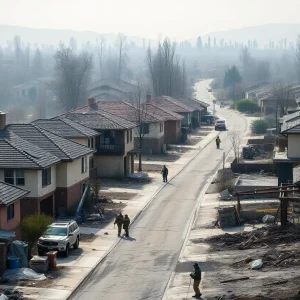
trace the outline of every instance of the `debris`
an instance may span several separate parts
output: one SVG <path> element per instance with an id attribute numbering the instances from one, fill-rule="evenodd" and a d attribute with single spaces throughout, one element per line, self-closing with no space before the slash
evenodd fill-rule
<path id="1" fill-rule="evenodd" d="M 233 279 L 232 279 L 221 281 L 219 282 L 222 283 L 226 283 L 240 281 L 251 279 L 248 277 L 243 276 L 245 277 L 241 277 Z"/>
<path id="2" fill-rule="evenodd" d="M 286 260 L 295 256 L 295 254 L 291 254 L 289 255 L 275 263 L 276 266 L 280 264 L 282 262 Z"/>
<path id="3" fill-rule="evenodd" d="M 274 285 L 283 284 L 288 282 L 288 280 L 281 280 L 283 281 L 278 281 L 271 283 L 262 285 L 265 286 L 270 286 Z"/>
<path id="4" fill-rule="evenodd" d="M 250 263 L 249 264 L 250 269 L 252 269 L 252 270 L 256 269 L 256 270 L 261 268 L 263 265 L 263 263 L 261 259 L 257 259 L 259 260 L 255 260 Z"/>
<path id="5" fill-rule="evenodd" d="M 231 207 L 226 207 L 218 209 L 219 218 L 218 216 L 219 223 L 221 228 L 232 227 L 239 226 L 241 223 L 238 215 L 234 206 L 229 206 Z"/>
<path id="6" fill-rule="evenodd" d="M 275 216 L 270 215 L 266 215 L 262 218 L 262 222 L 266 224 L 273 224 L 275 220 Z"/>
<path id="7" fill-rule="evenodd" d="M 108 232 L 105 232 L 104 235 L 108 235 Z"/>
<path id="8" fill-rule="evenodd" d="M 221 192 L 220 191 L 221 200 L 232 200 L 233 198 L 233 197 L 229 192 L 227 188 L 226 190 L 225 190 Z"/>
<path id="9" fill-rule="evenodd" d="M 94 213 L 92 214 L 87 217 L 86 218 L 87 221 L 96 221 L 101 220 L 104 218 L 99 214 Z"/>
<path id="10" fill-rule="evenodd" d="M 32 270 L 33 269 L 25 268 L 20 268 L 16 269 L 9 269 L 5 271 L 5 272 L 2 276 L 3 279 L 7 279 L 9 281 L 28 280 L 35 280 L 37 281 L 46 280 L 46 278 L 44 274 L 39 274 Z"/>

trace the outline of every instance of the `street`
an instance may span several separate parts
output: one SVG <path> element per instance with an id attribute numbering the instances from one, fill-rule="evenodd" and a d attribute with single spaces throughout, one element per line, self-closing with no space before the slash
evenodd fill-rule
<path id="1" fill-rule="evenodd" d="M 217 151 L 214 140 L 197 155 L 185 168 L 166 185 L 147 208 L 143 211 L 130 229 L 131 240 L 122 240 L 115 248 L 69 299 L 99 299 L 114 300 L 118 299 L 143 300 L 149 299 L 154 300 L 161 299 L 169 279 L 174 270 L 187 233 L 191 217 L 197 202 L 201 200 L 202 193 L 222 162 L 223 152 L 227 155 L 232 147 L 228 137 L 228 131 L 220 133 L 221 149 Z M 220 110 L 220 115 L 226 119 L 228 130 L 238 127 L 243 133 L 246 129 L 246 122 L 244 118 L 229 110 Z M 201 81 L 197 86 L 197 97 L 201 100 L 207 101 L 208 97 L 207 86 L 209 81 Z"/>

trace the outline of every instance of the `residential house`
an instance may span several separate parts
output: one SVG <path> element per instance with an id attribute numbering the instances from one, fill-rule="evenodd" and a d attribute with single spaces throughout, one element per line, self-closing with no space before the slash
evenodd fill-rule
<path id="1" fill-rule="evenodd" d="M 98 132 L 64 117 L 60 117 L 53 119 L 39 119 L 31 123 L 45 130 L 62 137 L 71 140 L 75 142 L 86 146 L 94 150 L 96 149 L 96 139 L 99 135 Z M 90 177 L 95 179 L 97 171 L 94 167 L 93 155 L 91 155 L 89 161 Z"/>
<path id="2" fill-rule="evenodd" d="M 138 87 L 137 82 L 133 81 L 128 81 L 123 79 L 117 80 L 119 79 L 111 79 L 107 78 L 103 79 L 97 81 L 92 84 L 88 92 L 90 97 L 107 101 L 113 101 L 130 100 L 136 92 Z"/>
<path id="3" fill-rule="evenodd" d="M 148 111 L 142 105 L 138 108 L 128 102 L 122 101 L 97 101 L 93 98 L 89 98 L 89 104 L 74 111 L 82 113 L 82 112 L 105 111 L 116 116 L 121 117 L 137 125 L 133 133 L 134 137 L 135 149 L 139 149 L 140 133 L 142 136 L 142 151 L 145 153 L 150 153 L 159 154 L 163 152 L 164 146 L 164 120 L 166 119 L 153 112 Z"/>
<path id="4" fill-rule="evenodd" d="M 19 201 L 16 199 L 17 202 L 14 207 L 15 208 L 16 222 L 11 226 L 15 226 L 19 219 L 17 210 L 20 204 L 21 216 L 22 217 L 29 214 L 38 213 L 42 213 L 50 215 L 54 215 L 55 203 L 56 179 L 56 166 L 60 163 L 60 159 L 48 152 L 43 150 L 36 146 L 21 138 L 12 132 L 6 129 L 0 129 L 0 180 L 6 183 L 31 192 Z M 8 204 L 7 200 L 4 202 Z"/>
<path id="5" fill-rule="evenodd" d="M 60 162 L 55 168 L 47 170 L 43 173 L 42 186 L 51 186 L 51 193 L 55 193 L 55 204 L 56 212 L 65 209 L 70 208 L 78 204 L 81 198 L 85 185 L 89 179 L 89 157 L 94 154 L 94 150 L 72 141 L 61 137 L 31 123 L 29 124 L 11 124 L 6 126 L 6 129 L 11 131 L 21 138 L 58 158 Z M 33 187 L 39 185 L 34 177 L 30 183 Z M 29 187 L 28 190 L 33 191 Z"/>
<path id="6" fill-rule="evenodd" d="M 82 125 L 90 128 L 100 133 L 100 134 L 95 141 L 96 152 L 94 154 L 94 166 L 97 170 L 97 177 L 117 177 L 121 178 L 134 172 L 134 158 L 135 154 L 134 147 L 134 131 L 136 127 L 135 123 L 129 121 L 104 111 L 94 110 L 84 112 L 86 111 L 74 111 L 65 115 L 65 117 Z"/>
<path id="7" fill-rule="evenodd" d="M 159 107 L 163 107 L 165 110 L 177 113 L 183 116 L 184 117 L 182 121 L 181 122 L 181 127 L 186 128 L 191 128 L 192 126 L 192 112 L 196 111 L 195 110 L 194 108 L 189 107 L 183 103 L 168 96 L 162 96 L 154 98 L 150 98 L 152 97 L 150 96 L 147 97 L 147 102 Z"/>
<path id="8" fill-rule="evenodd" d="M 19 225 L 21 218 L 21 199 L 30 193 L 30 192 L 14 185 L 8 184 L 0 180 L 0 229 L 13 231 L 17 229 Z"/>
<path id="9" fill-rule="evenodd" d="M 273 161 L 277 164 L 278 174 L 278 186 L 282 183 L 293 183 L 293 168 L 300 166 L 300 111 L 291 114 L 285 115 L 281 120 L 281 134 L 287 138 L 287 149 L 277 149 L 274 156 Z"/>

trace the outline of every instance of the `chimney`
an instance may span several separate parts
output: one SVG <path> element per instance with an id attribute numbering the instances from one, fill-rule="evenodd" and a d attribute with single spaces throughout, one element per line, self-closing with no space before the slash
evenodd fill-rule
<path id="1" fill-rule="evenodd" d="M 92 97 L 88 98 L 88 104 L 90 108 L 90 109 L 94 110 L 98 110 L 96 109 L 98 108 L 96 103 L 96 99 Z"/>
<path id="2" fill-rule="evenodd" d="M 0 130 L 3 130 L 6 126 L 6 114 L 5 112 L 1 112 L 0 110 Z"/>
<path id="3" fill-rule="evenodd" d="M 151 96 L 150 92 L 147 92 L 146 98 L 146 102 L 150 102 L 151 100 Z"/>

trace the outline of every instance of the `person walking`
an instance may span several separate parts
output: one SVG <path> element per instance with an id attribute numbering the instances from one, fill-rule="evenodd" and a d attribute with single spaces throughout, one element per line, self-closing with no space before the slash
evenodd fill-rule
<path id="1" fill-rule="evenodd" d="M 220 141 L 219 135 L 216 139 L 216 146 L 218 150 L 220 147 L 221 139 Z"/>
<path id="2" fill-rule="evenodd" d="M 116 216 L 116 218 L 114 224 L 114 225 L 117 224 L 118 230 L 118 237 L 120 237 L 123 223 L 124 218 L 121 212 Z"/>
<path id="3" fill-rule="evenodd" d="M 167 182 L 168 170 L 168 168 L 164 165 L 161 171 L 163 178 L 163 182 Z"/>
<path id="4" fill-rule="evenodd" d="M 123 228 L 125 231 L 125 236 L 128 237 L 129 237 L 129 230 L 130 220 L 127 214 L 125 214 L 125 216 L 123 220 Z"/>
<path id="5" fill-rule="evenodd" d="M 201 295 L 199 287 L 201 280 L 201 270 L 198 264 L 196 263 L 193 264 L 194 270 L 190 275 L 190 276 L 194 281 L 193 286 L 194 292 L 195 290 L 195 295 L 191 297 L 199 299 L 200 298 L 202 294 Z"/>

